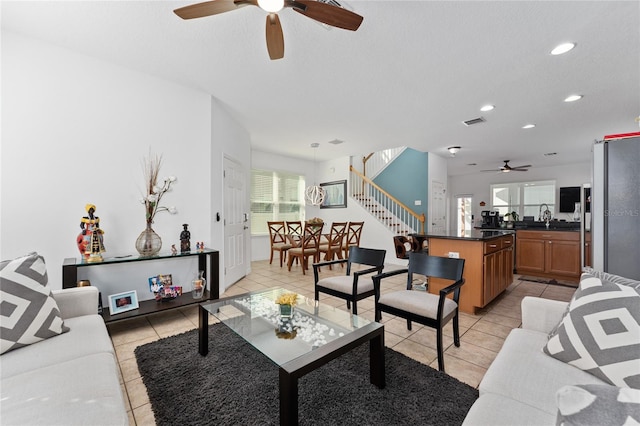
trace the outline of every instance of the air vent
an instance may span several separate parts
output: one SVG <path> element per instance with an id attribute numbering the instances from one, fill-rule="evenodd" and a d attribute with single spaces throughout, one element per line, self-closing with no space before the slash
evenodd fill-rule
<path id="1" fill-rule="evenodd" d="M 465 121 L 463 121 L 463 124 L 467 126 L 469 126 L 482 123 L 486 121 L 483 117 L 479 117 L 477 118 Z"/>

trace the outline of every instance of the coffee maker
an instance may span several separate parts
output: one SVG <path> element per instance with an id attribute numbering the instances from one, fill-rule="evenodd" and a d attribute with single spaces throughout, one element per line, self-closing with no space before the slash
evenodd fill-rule
<path id="1" fill-rule="evenodd" d="M 500 228 L 499 219 L 499 212 L 495 211 L 489 211 L 485 210 L 481 211 L 482 223 L 481 228 Z"/>

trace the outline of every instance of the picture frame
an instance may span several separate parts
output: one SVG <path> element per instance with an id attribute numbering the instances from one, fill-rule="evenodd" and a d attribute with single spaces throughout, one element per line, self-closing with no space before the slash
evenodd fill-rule
<path id="1" fill-rule="evenodd" d="M 325 191 L 325 198 L 320 206 L 321 209 L 330 208 L 347 208 L 347 180 L 340 180 L 342 181 L 337 181 L 322 183 L 320 185 Z"/>
<path id="2" fill-rule="evenodd" d="M 129 291 L 110 295 L 108 297 L 110 315 L 113 315 L 137 309 L 139 308 L 139 304 L 136 290 Z"/>

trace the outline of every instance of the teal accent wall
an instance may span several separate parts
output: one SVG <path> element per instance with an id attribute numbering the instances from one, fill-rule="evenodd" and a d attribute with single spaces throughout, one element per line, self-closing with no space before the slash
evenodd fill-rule
<path id="1" fill-rule="evenodd" d="M 424 213 L 427 217 L 428 189 L 428 153 L 407 148 L 373 180 L 378 185 L 401 202 L 418 214 Z M 421 200 L 422 205 L 418 206 L 413 205 L 415 200 Z"/>

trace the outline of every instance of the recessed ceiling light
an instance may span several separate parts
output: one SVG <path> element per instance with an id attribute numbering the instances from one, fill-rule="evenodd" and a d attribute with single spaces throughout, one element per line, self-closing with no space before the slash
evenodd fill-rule
<path id="1" fill-rule="evenodd" d="M 527 124 L 522 127 L 524 129 L 530 129 L 536 127 L 536 125 L 534 124 Z"/>
<path id="2" fill-rule="evenodd" d="M 565 98 L 564 102 L 573 102 L 579 100 L 584 96 L 582 95 L 571 95 L 566 98 Z"/>
<path id="3" fill-rule="evenodd" d="M 485 105 L 480 108 L 480 111 L 485 112 L 493 110 L 496 107 L 493 105 Z"/>
<path id="4" fill-rule="evenodd" d="M 571 50 L 575 47 L 576 43 L 567 42 L 569 43 L 564 43 L 559 45 L 554 48 L 551 52 L 552 55 L 560 55 L 565 53 Z"/>

